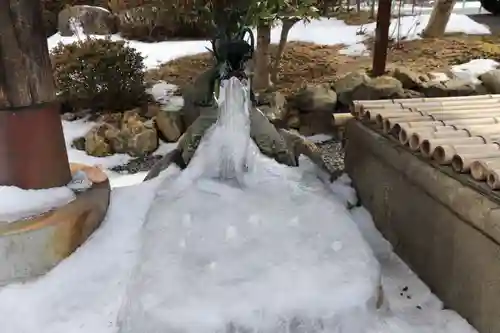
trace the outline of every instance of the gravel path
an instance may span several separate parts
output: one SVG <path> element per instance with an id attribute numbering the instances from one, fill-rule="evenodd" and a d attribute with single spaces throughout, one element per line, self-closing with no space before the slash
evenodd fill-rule
<path id="1" fill-rule="evenodd" d="M 332 174 L 341 173 L 344 171 L 344 151 L 341 142 L 337 140 L 332 140 L 327 141 L 323 142 L 317 144 L 321 151 L 323 155 L 323 159 L 328 169 Z"/>

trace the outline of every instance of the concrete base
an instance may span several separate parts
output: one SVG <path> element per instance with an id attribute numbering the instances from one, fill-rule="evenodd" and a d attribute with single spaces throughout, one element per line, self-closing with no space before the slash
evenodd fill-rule
<path id="1" fill-rule="evenodd" d="M 347 139 L 345 165 L 363 204 L 372 214 L 376 224 L 383 234 L 394 246 L 395 250 L 444 302 L 446 306 L 458 312 L 482 333 L 500 333 L 500 206 L 495 198 L 480 193 L 475 189 L 452 177 L 414 155 L 393 140 L 380 135 L 353 119 L 346 126 Z"/>
<path id="2" fill-rule="evenodd" d="M 90 189 L 78 195 L 75 200 L 60 208 L 36 217 L 0 226 L 0 286 L 16 281 L 21 281 L 43 275 L 76 250 L 92 233 L 101 223 L 106 214 L 110 198 L 110 185 L 108 179 L 102 171 L 79 165 L 72 165 L 72 172 L 80 169 L 91 174 L 90 178 L 94 179 L 94 183 Z M 95 182 L 97 178 L 100 182 Z"/>

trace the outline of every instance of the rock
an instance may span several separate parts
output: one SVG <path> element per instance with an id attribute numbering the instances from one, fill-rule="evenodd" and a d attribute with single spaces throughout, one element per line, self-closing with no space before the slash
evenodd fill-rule
<path id="1" fill-rule="evenodd" d="M 104 8 L 82 5 L 78 6 L 71 6 L 64 9 L 58 14 L 58 29 L 62 36 L 72 36 L 74 28 L 75 30 L 73 19 L 76 21 L 76 24 L 80 24 L 83 31 L 86 34 L 107 35 L 112 34 L 117 32 L 114 15 Z"/>
<path id="2" fill-rule="evenodd" d="M 113 128 L 107 131 L 106 134 L 106 138 L 111 146 L 113 153 L 124 153 L 124 154 L 128 152 L 128 143 L 129 137 L 123 132 L 119 129 L 115 127 L 113 127 Z"/>
<path id="3" fill-rule="evenodd" d="M 107 156 L 116 153 L 126 153 L 132 156 L 142 157 L 156 150 L 158 146 L 158 136 L 156 130 L 152 127 L 147 125 L 136 110 L 125 111 L 123 115 L 118 114 L 107 114 L 100 117 L 99 119 L 101 123 L 90 130 L 85 137 L 85 149 L 88 154 L 94 156 Z"/>
<path id="4" fill-rule="evenodd" d="M 469 80 L 457 79 L 453 79 L 443 82 L 429 82 L 424 84 L 421 89 L 425 96 L 430 97 L 438 97 L 461 96 L 465 96 L 476 95 L 482 91 L 481 85 L 475 83 Z"/>
<path id="5" fill-rule="evenodd" d="M 446 81 L 453 77 L 450 76 L 449 74 L 441 72 L 431 72 L 427 74 L 427 75 L 429 79 L 428 81 L 431 81 L 442 82 Z"/>
<path id="6" fill-rule="evenodd" d="M 311 161 L 324 171 L 328 172 L 330 174 L 331 172 L 326 165 L 323 159 L 321 150 L 319 148 L 315 143 L 302 136 L 297 132 L 284 129 L 280 129 L 279 132 L 285 139 L 290 148 L 291 151 L 293 151 L 295 157 L 298 165 L 298 162 L 300 155 L 304 155 L 308 157 Z"/>
<path id="7" fill-rule="evenodd" d="M 333 113 L 307 113 L 300 115 L 300 133 L 307 136 L 319 134 L 328 134 L 333 132 L 334 128 L 332 124 Z"/>
<path id="8" fill-rule="evenodd" d="M 392 98 L 398 98 L 404 94 L 403 86 L 401 82 L 393 77 L 387 76 L 381 76 L 371 79 L 370 81 L 364 82 L 359 85 L 353 90 L 352 95 L 352 100 L 374 100 Z"/>
<path id="9" fill-rule="evenodd" d="M 182 117 L 179 111 L 168 111 L 160 110 L 155 119 L 156 126 L 161 134 L 167 142 L 176 142 L 182 134 L 184 129 L 183 130 Z"/>
<path id="10" fill-rule="evenodd" d="M 106 123 L 111 124 L 119 128 L 121 127 L 121 124 L 123 117 L 124 114 L 120 113 L 107 113 L 100 115 L 96 120 L 96 122 L 101 123 Z M 131 110 L 134 111 L 135 113 L 135 110 Z"/>
<path id="11" fill-rule="evenodd" d="M 88 155 L 99 157 L 103 157 L 111 155 L 113 152 L 112 148 L 107 137 L 107 132 L 114 129 L 111 125 L 104 123 L 93 128 L 86 134 L 85 139 L 85 150 Z"/>
<path id="12" fill-rule="evenodd" d="M 370 79 L 368 75 L 363 70 L 358 72 L 353 72 L 346 75 L 337 80 L 334 84 L 334 89 L 337 95 L 338 101 L 346 106 L 350 106 L 352 103 L 352 93 L 355 88 L 361 84 L 369 81 Z"/>
<path id="13" fill-rule="evenodd" d="M 144 156 L 154 151 L 158 148 L 158 136 L 156 130 L 153 128 L 145 125 L 138 114 L 132 111 L 124 112 L 122 123 L 122 129 L 118 135 L 126 144 L 126 152 L 132 156 Z"/>
<path id="14" fill-rule="evenodd" d="M 286 124 L 288 128 L 297 129 L 299 129 L 301 125 L 301 121 L 297 111 L 297 114 L 290 114 L 287 120 L 287 122 Z"/>
<path id="15" fill-rule="evenodd" d="M 279 92 L 270 92 L 268 93 L 262 93 L 258 95 L 257 101 L 257 105 L 258 109 L 262 111 L 267 118 L 274 124 L 281 123 L 285 120 L 287 115 L 286 102 L 284 95 Z"/>
<path id="16" fill-rule="evenodd" d="M 74 139 L 72 142 L 72 147 L 78 150 L 85 151 L 85 137 L 81 137 Z"/>
<path id="17" fill-rule="evenodd" d="M 216 69 L 211 68 L 197 77 L 193 84 L 188 86 L 183 89 L 182 93 L 184 104 L 181 111 L 186 128 L 190 126 L 194 122 L 207 106 L 211 100 L 212 96 L 212 82 Z"/>
<path id="18" fill-rule="evenodd" d="M 162 171 L 167 169 L 172 163 L 174 163 L 183 170 L 186 166 L 183 160 L 180 150 L 175 149 L 165 155 L 161 160 L 154 164 L 154 165 L 147 174 L 143 181 L 149 180 L 158 176 Z"/>
<path id="19" fill-rule="evenodd" d="M 435 81 L 431 81 L 422 85 L 421 90 L 427 98 L 428 97 L 443 97 L 447 96 L 446 87 L 443 82 Z"/>
<path id="20" fill-rule="evenodd" d="M 401 82 L 403 86 L 403 88 L 408 89 L 414 89 L 420 87 L 422 83 L 428 81 L 424 76 L 414 72 L 409 69 L 402 67 L 396 67 L 393 73 L 394 78 Z"/>
<path id="21" fill-rule="evenodd" d="M 262 153 L 276 160 L 280 163 L 292 166 L 296 166 L 296 162 L 292 153 L 289 149 L 284 139 L 279 133 L 274 126 L 263 113 L 254 108 L 250 113 L 251 130 L 250 135 Z M 214 108 L 207 108 L 193 123 L 179 139 L 178 148 L 182 153 L 183 160 L 188 164 L 195 152 L 206 130 L 212 126 L 217 121 L 217 110 Z"/>
<path id="22" fill-rule="evenodd" d="M 133 134 L 128 140 L 128 145 L 127 152 L 132 156 L 144 156 L 153 152 L 158 148 L 158 138 L 157 133 L 155 129 L 151 128 L 144 127 L 141 131 Z"/>
<path id="23" fill-rule="evenodd" d="M 302 112 L 308 113 L 310 112 L 331 114 L 335 109 L 337 101 L 337 94 L 330 86 L 322 84 L 324 85 L 309 85 L 299 91 L 296 95 L 291 98 L 291 106 Z"/>
<path id="24" fill-rule="evenodd" d="M 279 133 L 275 127 L 262 113 L 255 109 L 250 112 L 250 119 L 251 125 L 250 130 L 250 134 L 262 153 L 267 156 L 273 158 L 279 163 L 291 166 L 297 166 L 297 164 L 292 153 L 289 149 L 283 137 Z"/>
<path id="25" fill-rule="evenodd" d="M 500 94 L 500 69 L 496 69 L 487 72 L 479 76 L 479 80 L 483 82 L 482 83 L 488 92 L 494 94 Z"/>
<path id="26" fill-rule="evenodd" d="M 74 113 L 68 112 L 65 113 L 61 115 L 61 119 L 65 121 L 73 121 L 77 119 L 77 117 Z"/>
<path id="27" fill-rule="evenodd" d="M 426 96 L 421 92 L 409 89 L 404 89 L 403 95 L 400 97 L 403 98 L 409 99 L 416 98 L 422 98 Z"/>
<path id="28" fill-rule="evenodd" d="M 452 79 L 443 83 L 446 87 L 447 92 L 447 96 L 463 96 L 476 95 L 477 93 L 478 85 L 470 80 Z"/>
<path id="29" fill-rule="evenodd" d="M 142 115 L 146 118 L 150 119 L 155 117 L 161 112 L 161 108 L 160 105 L 156 104 L 148 104 L 145 108 L 141 110 L 141 115 Z"/>

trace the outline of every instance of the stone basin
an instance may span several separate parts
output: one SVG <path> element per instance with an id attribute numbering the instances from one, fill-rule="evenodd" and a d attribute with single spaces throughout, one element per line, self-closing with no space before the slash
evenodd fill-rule
<path id="1" fill-rule="evenodd" d="M 75 200 L 56 209 L 34 217 L 13 222 L 0 226 L 0 286 L 17 281 L 22 281 L 43 275 L 76 250 L 99 226 L 106 215 L 110 200 L 110 183 L 104 172 L 97 168 L 79 164 L 71 164 L 71 172 L 74 173 L 80 170 L 86 173 L 93 183 L 90 189 L 76 194 Z"/>

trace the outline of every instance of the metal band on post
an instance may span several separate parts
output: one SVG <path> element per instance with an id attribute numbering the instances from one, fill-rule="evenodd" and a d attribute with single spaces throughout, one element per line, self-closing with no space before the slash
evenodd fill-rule
<path id="1" fill-rule="evenodd" d="M 17 186 L 28 189 L 39 189 L 63 186 L 71 180 L 71 175 L 68 165 L 68 159 L 59 110 L 59 102 L 49 102 L 25 107 L 14 107 L 0 110 L 0 184 Z"/>

